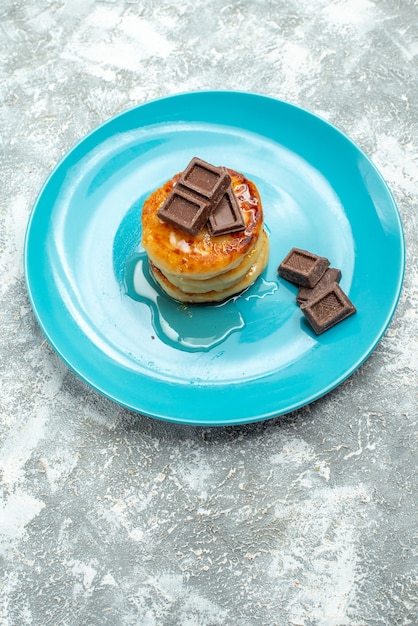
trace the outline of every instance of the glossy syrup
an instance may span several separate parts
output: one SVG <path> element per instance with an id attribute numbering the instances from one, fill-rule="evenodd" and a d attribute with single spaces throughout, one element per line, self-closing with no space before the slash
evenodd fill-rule
<path id="1" fill-rule="evenodd" d="M 246 321 L 240 305 L 254 299 L 262 299 L 278 290 L 278 283 L 265 281 L 261 276 L 250 289 L 219 304 L 195 304 L 189 305 L 178 302 L 166 295 L 155 281 L 150 273 L 147 254 L 143 251 L 131 256 L 125 263 L 124 283 L 127 295 L 134 300 L 146 304 L 150 308 L 152 316 L 152 324 L 156 335 L 161 341 L 178 349 L 182 349 L 186 351 L 206 351 L 221 343 L 233 333 L 243 330 L 246 325 Z"/>

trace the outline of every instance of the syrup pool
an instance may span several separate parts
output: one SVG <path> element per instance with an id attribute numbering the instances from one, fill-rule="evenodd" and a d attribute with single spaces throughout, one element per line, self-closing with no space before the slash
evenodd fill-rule
<path id="1" fill-rule="evenodd" d="M 242 330 L 245 326 L 245 319 L 239 305 L 241 299 L 246 300 L 254 298 L 262 298 L 277 291 L 279 285 L 275 282 L 270 282 L 259 277 L 255 284 L 244 293 L 234 296 L 219 304 L 195 304 L 189 305 L 178 302 L 166 295 L 155 281 L 150 273 L 147 254 L 144 250 L 133 255 L 126 261 L 124 280 L 127 295 L 134 300 L 148 305 L 151 311 L 152 324 L 156 335 L 161 341 L 174 347 L 189 351 L 206 351 L 223 342 L 232 334 Z"/>

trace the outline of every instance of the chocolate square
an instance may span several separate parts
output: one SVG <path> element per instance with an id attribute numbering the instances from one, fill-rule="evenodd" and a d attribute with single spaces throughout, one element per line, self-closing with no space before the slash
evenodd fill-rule
<path id="1" fill-rule="evenodd" d="M 300 287 L 296 297 L 296 300 L 299 305 L 303 304 L 318 297 L 321 293 L 327 289 L 335 282 L 339 283 L 341 279 L 342 274 L 340 270 L 336 268 L 328 268 L 313 288 L 304 287 Z"/>
<path id="2" fill-rule="evenodd" d="M 195 237 L 207 221 L 211 206 L 204 198 L 200 199 L 196 194 L 190 193 L 184 189 L 179 189 L 177 184 L 157 212 L 158 217 L 163 220 Z"/>
<path id="3" fill-rule="evenodd" d="M 210 213 L 207 226 L 211 235 L 216 236 L 241 231 L 245 229 L 245 222 L 239 205 L 232 187 L 226 190 L 226 191 L 217 205 Z"/>
<path id="4" fill-rule="evenodd" d="M 178 182 L 178 184 L 196 192 L 208 200 L 213 205 L 220 200 L 224 192 L 231 183 L 231 178 L 224 167 L 217 167 L 212 165 L 197 157 L 194 157 L 187 166 Z"/>
<path id="5" fill-rule="evenodd" d="M 280 276 L 291 282 L 303 287 L 313 288 L 328 268 L 330 264 L 328 259 L 298 248 L 292 248 L 280 265 L 278 271 Z"/>
<path id="6" fill-rule="evenodd" d="M 219 203 L 227 189 L 231 187 L 231 178 L 224 167 L 216 167 L 194 156 L 182 174 L 171 192 L 157 212 L 159 218 L 192 235 L 196 236 L 206 223 L 210 213 Z"/>
<path id="7" fill-rule="evenodd" d="M 312 300 L 301 306 L 301 310 L 316 334 L 321 334 L 330 328 L 356 312 L 355 307 L 341 288 L 338 283 L 334 282 L 331 286 L 320 294 L 316 299 Z"/>

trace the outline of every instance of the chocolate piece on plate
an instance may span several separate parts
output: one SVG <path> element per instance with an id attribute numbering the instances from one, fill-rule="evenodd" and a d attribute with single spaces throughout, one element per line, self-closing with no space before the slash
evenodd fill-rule
<path id="1" fill-rule="evenodd" d="M 309 301 L 314 299 L 335 282 L 339 283 L 342 275 L 340 270 L 336 268 L 328 268 L 313 288 L 304 287 L 300 287 L 296 297 L 296 300 L 299 305 L 301 305 Z"/>
<path id="2" fill-rule="evenodd" d="M 329 260 L 307 251 L 296 248 L 292 248 L 278 268 L 279 275 L 287 280 L 300 286 L 313 288 L 325 272 L 330 264 Z"/>
<path id="3" fill-rule="evenodd" d="M 190 193 L 184 188 L 180 189 L 176 186 L 172 191 L 158 210 L 157 215 L 163 220 L 195 237 L 205 224 L 208 218 L 212 206 L 203 198 L 199 198 L 195 193 Z"/>
<path id="4" fill-rule="evenodd" d="M 339 284 L 335 282 L 315 299 L 309 301 L 300 307 L 303 313 L 316 334 L 321 334 L 330 328 L 356 312 L 356 309 L 345 293 L 344 293 Z"/>
<path id="5" fill-rule="evenodd" d="M 224 167 L 217 167 L 210 164 L 195 156 L 187 166 L 179 180 L 178 185 L 185 187 L 201 195 L 213 206 L 218 203 L 224 193 L 231 183 L 231 179 L 228 173 Z"/>
<path id="6" fill-rule="evenodd" d="M 241 231 L 245 229 L 245 222 L 238 202 L 232 187 L 226 190 L 220 201 L 210 214 L 208 221 L 208 228 L 211 235 L 216 236 Z"/>

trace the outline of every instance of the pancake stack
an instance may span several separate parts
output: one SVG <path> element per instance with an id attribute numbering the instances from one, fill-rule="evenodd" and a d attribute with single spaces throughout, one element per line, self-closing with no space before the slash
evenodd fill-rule
<path id="1" fill-rule="evenodd" d="M 181 302 L 190 303 L 203 303 L 220 302 L 243 291 L 252 285 L 268 265 L 269 243 L 264 227 L 262 203 L 256 186 L 242 174 L 230 169 L 213 166 L 195 157 L 183 172 L 177 174 L 149 196 L 144 204 L 142 212 L 142 246 L 148 254 L 151 272 L 156 281 L 169 296 Z"/>

